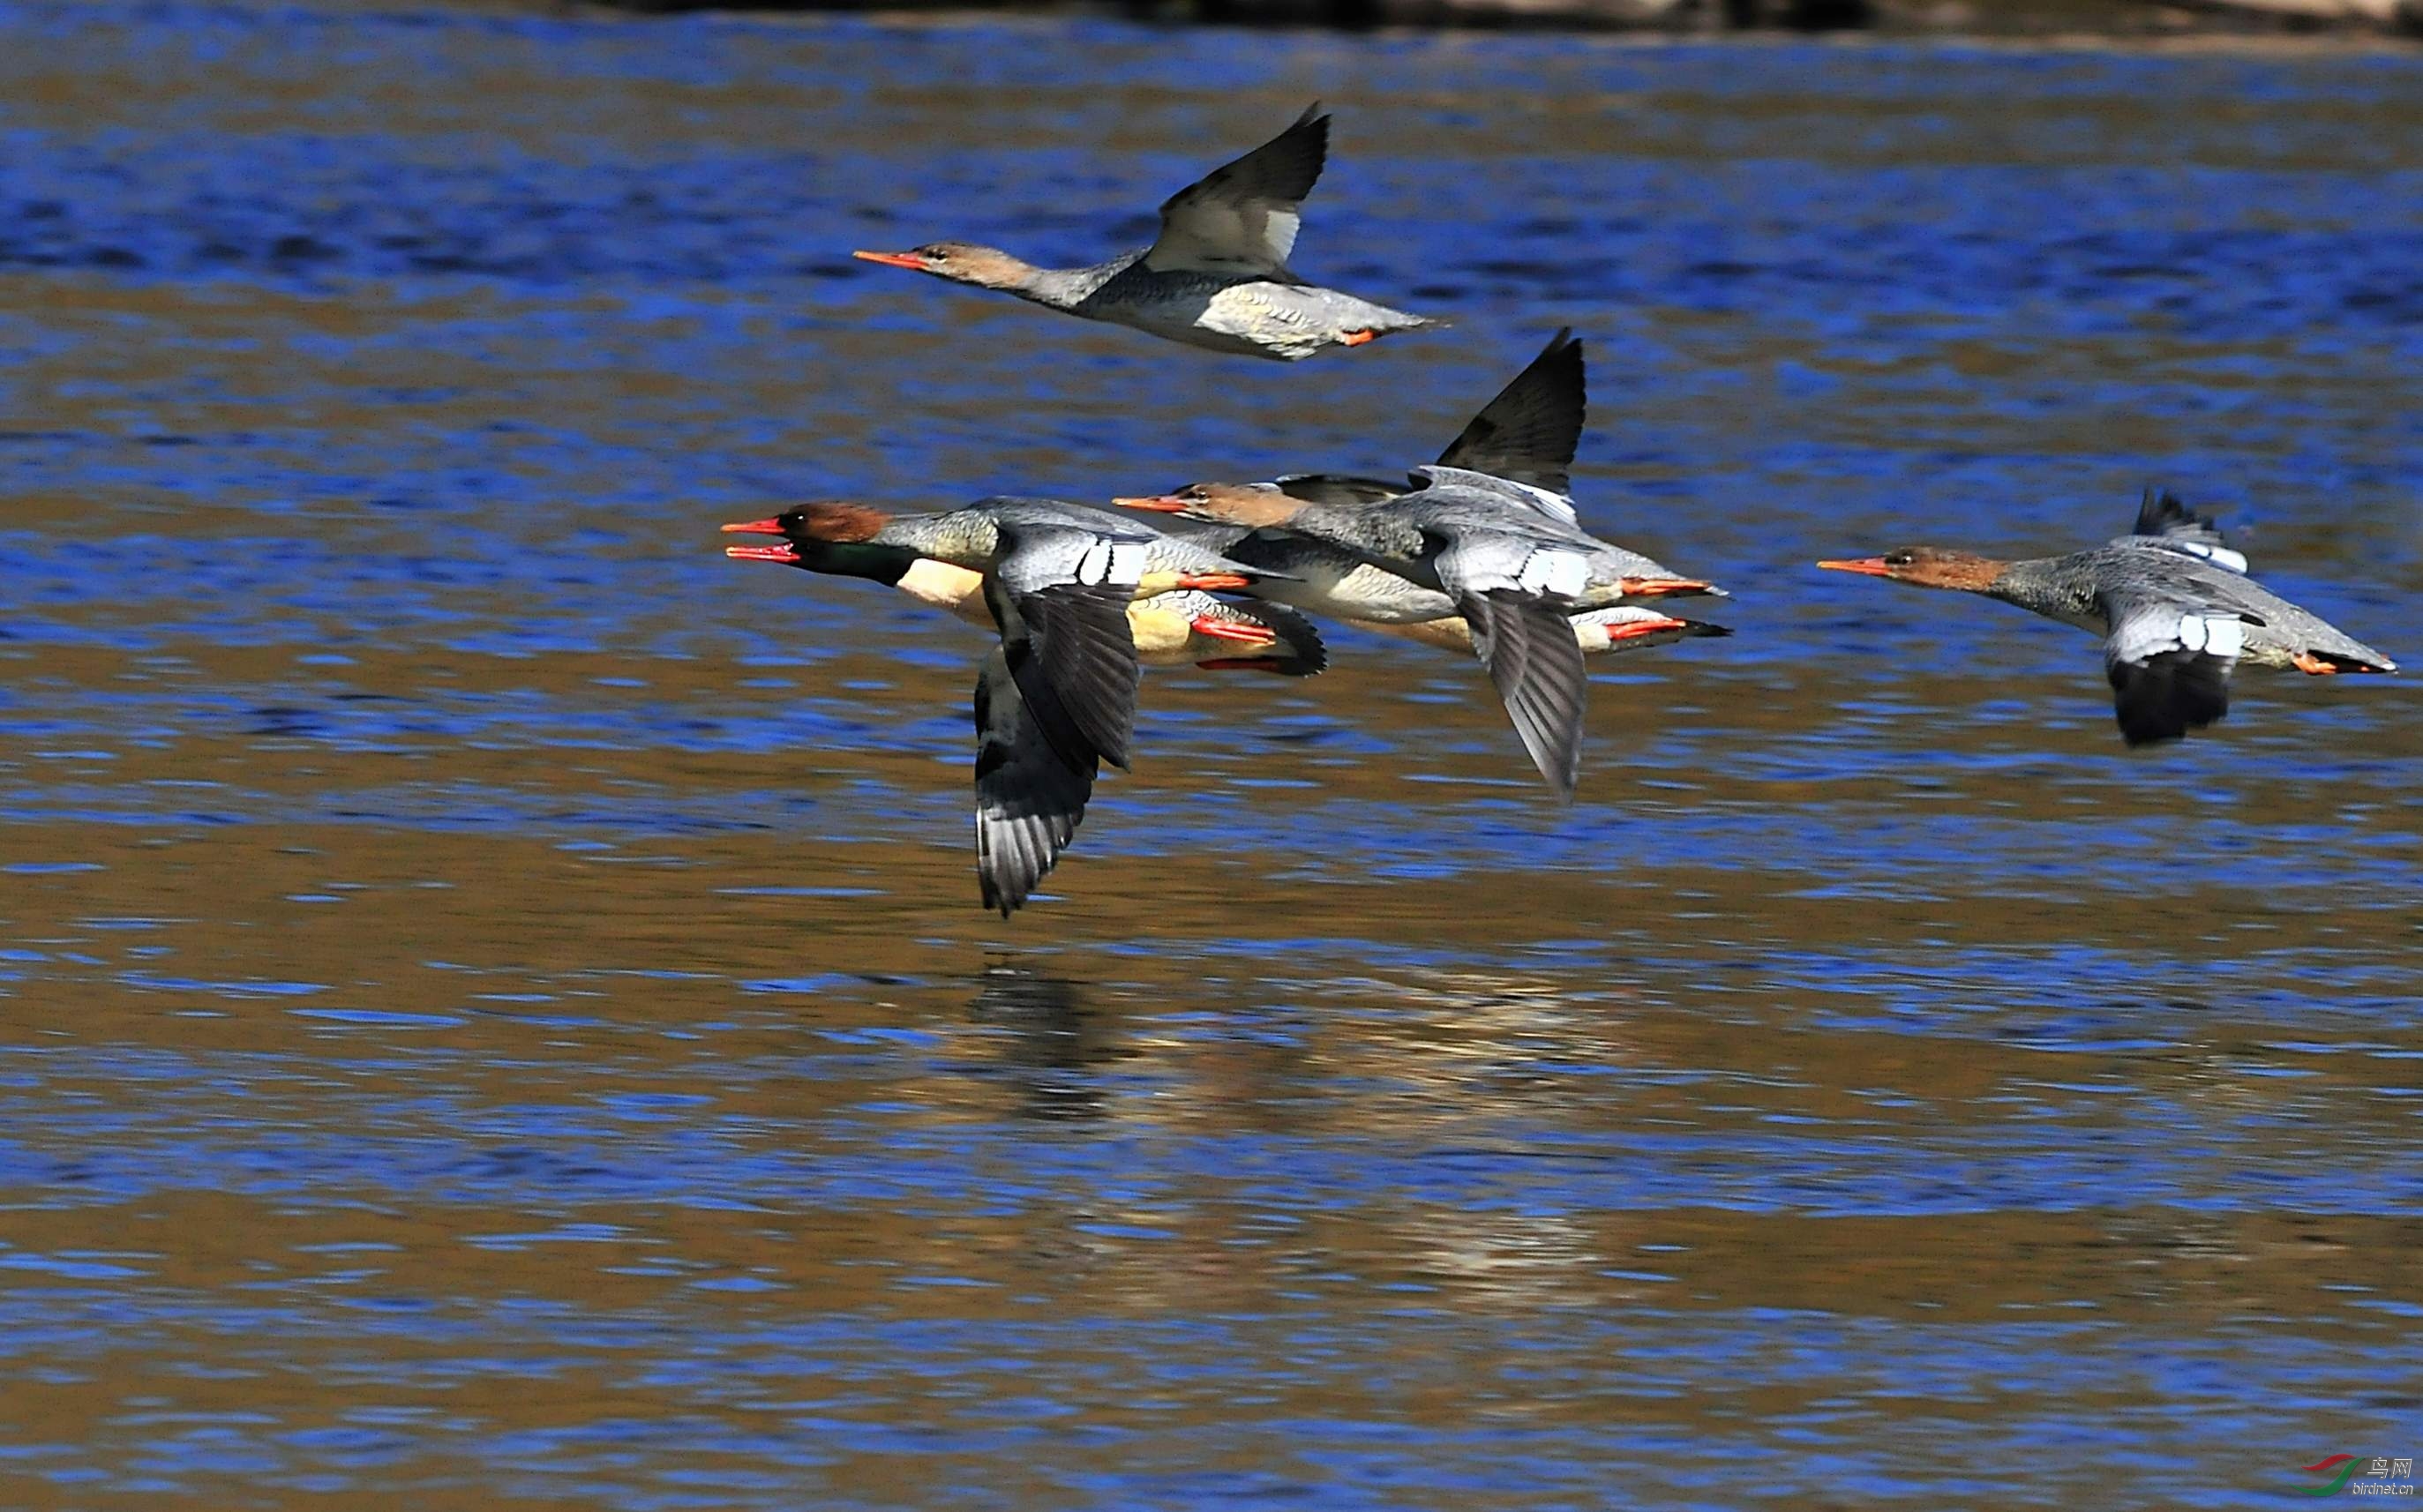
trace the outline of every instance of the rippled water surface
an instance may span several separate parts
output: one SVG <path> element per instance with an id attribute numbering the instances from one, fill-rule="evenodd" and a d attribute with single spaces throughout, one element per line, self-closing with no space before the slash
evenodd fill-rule
<path id="1" fill-rule="evenodd" d="M 2414 681 L 2243 677 L 2230 719 L 2184 747 L 2121 748 L 2090 638 L 1999 606 L 1813 572 L 1809 560 L 1929 539 L 2023 556 L 2114 533 L 2150 478 L 2220 508 L 2270 582 L 2411 664 L 2423 661 L 2423 59 L 2413 54 L 2075 51 L 1162 32 L 1087 23 L 800 23 L 0 0 L 0 1504 L 68 1507 L 997 1508 L 2273 1505 L 2323 1456 L 2422 1450 L 2423 707 Z M 977 911 L 969 855 L 967 688 L 984 638 L 873 585 L 722 561 L 714 525 L 817 494 L 938 506 L 1012 487 L 1093 500 L 1215 476 L 1422 461 L 1561 323 L 1590 339 L 1594 412 L 1578 486 L 1593 527 L 1733 588 L 1735 635 L 1602 664 L 1579 805 L 1545 803 L 1474 664 L 1341 631 L 1317 682 L 1185 670 L 1148 677 L 1136 774 L 1106 780 L 1051 894 L 1007 924 Z M 1160 197 L 1320 96 L 1339 114 L 1296 266 L 1457 325 L 1291 368 L 1211 356 L 846 259 L 951 234 L 1078 261 L 1147 238 Z"/>

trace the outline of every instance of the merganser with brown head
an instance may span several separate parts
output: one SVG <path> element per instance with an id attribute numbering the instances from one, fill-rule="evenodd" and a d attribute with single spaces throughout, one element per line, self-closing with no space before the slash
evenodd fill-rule
<path id="1" fill-rule="evenodd" d="M 1362 622 L 1419 625 L 1459 617 L 1471 648 L 1487 669 L 1528 752 L 1554 793 L 1570 801 L 1577 780 L 1586 679 L 1581 647 L 1588 635 L 1570 619 L 1576 612 L 1721 591 L 1702 580 L 1682 578 L 1651 559 L 1589 536 L 1486 478 L 1451 479 L 1454 468 L 1417 472 L 1427 486 L 1377 505 L 1334 505 L 1298 499 L 1283 529 L 1255 529 L 1222 548 L 1231 559 L 1260 563 L 1274 572 L 1251 591 L 1289 605 Z"/>
<path id="2" fill-rule="evenodd" d="M 1574 614 L 1722 591 L 1583 531 L 1565 488 L 1586 406 L 1582 345 L 1565 329 L 1451 443 L 1437 465 L 1413 469 L 1405 485 L 1339 475 L 1301 475 L 1257 484 L 1199 483 L 1171 495 L 1116 499 L 1116 504 L 1218 523 L 1243 534 L 1210 536 L 1231 559 L 1263 565 L 1280 575 L 1253 589 L 1257 595 L 1357 622 L 1416 626 L 1460 618 L 1459 635 L 1484 662 L 1535 764 L 1558 796 L 1570 800 L 1577 781 L 1584 692 L 1583 647 L 1606 648 L 1669 628 L 1666 624 L 1576 625 Z M 1438 644 L 1440 631 L 1418 635 Z"/>
<path id="3" fill-rule="evenodd" d="M 1441 323 L 1307 283 L 1287 266 L 1300 226 L 1300 205 L 1317 181 L 1325 162 L 1330 118 L 1315 103 L 1280 135 L 1175 195 L 1161 207 L 1161 234 L 1151 246 L 1090 267 L 1061 270 L 1039 268 L 999 249 L 958 242 L 933 242 L 904 252 L 857 251 L 855 257 L 1003 292 L 1084 318 L 1118 323 L 1190 346 L 1286 361 L 1297 361 L 1332 348 L 1360 346 L 1382 335 Z"/>
<path id="4" fill-rule="evenodd" d="M 1512 513 L 1532 516 L 1580 536 L 1578 517 L 1569 494 L 1569 473 L 1587 414 L 1586 368 L 1582 343 L 1565 327 L 1473 418 L 1431 465 L 1415 469 L 1401 481 L 1335 473 L 1286 475 L 1262 483 L 1199 482 L 1162 496 L 1113 499 L 1119 506 L 1235 527 L 1240 533 L 1206 536 L 1237 560 L 1263 563 L 1303 582 L 1263 595 L 1372 628 L 1408 626 L 1456 615 L 1453 601 L 1368 558 L 1361 537 L 1376 527 L 1357 517 L 1419 498 L 1433 486 L 1450 486 L 1493 496 Z M 1702 580 L 1679 576 L 1644 556 L 1581 536 L 1614 556 L 1593 559 L 1596 571 L 1575 606 L 1583 609 L 1677 596 L 1722 594 Z M 1610 641 L 1576 627 L 1584 649 L 1605 649 Z M 1408 631 L 1409 637 L 1437 643 L 1437 636 Z"/>
<path id="5" fill-rule="evenodd" d="M 986 603 L 1008 653 L 1008 665 L 1037 722 L 1065 759 L 1077 764 L 1097 757 L 1125 768 L 1140 664 L 1127 611 L 1132 601 L 1177 590 L 1242 589 L 1265 572 L 1230 561 L 1194 541 L 1160 532 L 1108 511 L 1052 499 L 1004 496 L 947 512 L 900 516 L 853 500 L 804 503 L 771 518 L 727 525 L 726 532 L 781 535 L 793 544 L 894 547 L 980 574 Z"/>
<path id="6" fill-rule="evenodd" d="M 2190 512 L 2175 496 L 2147 490 L 2131 534 L 2069 556 L 2003 561 L 1955 549 L 1917 545 L 1865 559 L 1820 561 L 1819 567 L 1996 598 L 2100 634 L 2120 731 L 2130 747 L 2176 739 L 2221 719 L 2227 710 L 2229 675 L 2240 663 L 2320 674 L 2395 671 L 2392 660 L 2251 580 L 2245 557 L 2229 546 L 2212 520 Z"/>
<path id="7" fill-rule="evenodd" d="M 780 546 L 727 548 L 732 555 L 903 583 L 922 564 L 973 575 L 1002 641 L 980 673 L 974 695 L 977 871 L 984 906 L 1007 915 L 1021 905 L 1074 837 L 1102 760 L 1126 767 L 1139 672 L 1138 627 L 1156 642 L 1252 644 L 1251 661 L 1293 660 L 1262 655 L 1280 637 L 1261 621 L 1243 622 L 1202 591 L 1243 587 L 1256 574 L 1192 542 L 1164 535 L 1109 512 L 1048 499 L 1004 496 L 944 513 L 901 516 L 851 501 L 813 501 L 768 518 L 727 525 L 726 532 L 782 536 Z M 1201 601 L 1136 616 L 1132 611 L 1173 593 L 1193 594 Z M 1313 670 L 1322 661 L 1318 638 L 1304 623 Z M 941 592 L 930 573 L 913 592 Z"/>
<path id="8" fill-rule="evenodd" d="M 1326 668 L 1326 650 L 1311 622 L 1282 606 L 1258 601 L 1231 602 L 1196 590 L 1179 590 L 1131 602 L 1126 612 L 1140 663 L 1148 667 L 1195 666 L 1208 669 L 1243 669 L 1291 676 L 1313 676 Z M 895 588 L 911 598 L 984 630 L 995 627 L 984 599 L 984 575 L 898 547 L 785 540 L 772 544 L 726 546 L 727 558 L 788 565 L 819 574 L 862 578 Z"/>

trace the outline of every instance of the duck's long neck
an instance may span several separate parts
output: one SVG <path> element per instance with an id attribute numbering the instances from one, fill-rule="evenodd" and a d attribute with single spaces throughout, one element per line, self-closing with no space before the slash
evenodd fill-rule
<path id="1" fill-rule="evenodd" d="M 2097 590 L 2090 574 L 2077 568 L 2070 558 L 2049 558 L 1991 564 L 2000 570 L 1972 585 L 1961 585 L 1971 591 L 2058 619 L 2074 620 L 2091 611 Z"/>
<path id="2" fill-rule="evenodd" d="M 980 512 L 962 510 L 932 514 L 894 517 L 874 539 L 879 543 L 906 548 L 923 556 L 977 572 L 990 570 L 1000 548 L 999 530 L 992 521 Z"/>
<path id="3" fill-rule="evenodd" d="M 1420 528 L 1383 509 L 1336 506 L 1315 502 L 1306 504 L 1280 528 L 1290 528 L 1325 540 L 1386 556 L 1410 559 L 1422 556 L 1427 543 Z"/>
<path id="4" fill-rule="evenodd" d="M 1141 250 L 1098 265 L 1070 269 L 1030 268 L 1022 283 L 1006 287 L 1006 291 L 1030 301 L 1065 310 L 1072 309 L 1091 299 L 1099 291 L 1143 257 Z"/>

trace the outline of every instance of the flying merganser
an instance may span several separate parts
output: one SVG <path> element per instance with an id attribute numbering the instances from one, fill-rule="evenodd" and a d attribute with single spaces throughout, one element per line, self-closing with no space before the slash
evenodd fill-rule
<path id="1" fill-rule="evenodd" d="M 2239 662 L 2316 674 L 2395 671 L 2392 660 L 2252 581 L 2244 556 L 2229 547 L 2212 520 L 2188 511 L 2175 496 L 2146 491 L 2132 533 L 2087 550 L 2053 558 L 2002 561 L 1957 550 L 1913 546 L 1873 558 L 1820 561 L 1817 566 L 1928 587 L 1981 593 L 2103 635 L 2106 670 L 2123 739 L 2131 747 L 2176 739 L 2221 719 L 2226 712 L 2229 676 Z"/>
<path id="2" fill-rule="evenodd" d="M 1230 602 L 1196 590 L 1180 590 L 1132 602 L 1127 610 L 1131 633 L 1142 665 L 1255 669 L 1289 676 L 1312 676 L 1326 668 L 1326 650 L 1311 622 L 1282 606 L 1259 601 Z M 983 595 L 983 575 L 895 546 L 787 540 L 768 545 L 736 545 L 725 548 L 727 558 L 791 565 L 819 574 L 863 578 L 896 588 L 912 598 L 982 629 L 995 629 Z"/>
<path id="3" fill-rule="evenodd" d="M 1023 903 L 1074 837 L 1102 760 L 1126 767 L 1140 669 L 1134 624 L 1141 622 L 1150 638 L 1184 645 L 1198 634 L 1226 645 L 1244 642 L 1264 653 L 1280 638 L 1263 621 L 1248 625 L 1217 612 L 1231 607 L 1203 595 L 1204 612 L 1190 603 L 1132 618 L 1135 600 L 1246 585 L 1254 575 L 1190 541 L 1165 536 L 1109 512 L 1048 499 L 999 497 L 940 514 L 897 517 L 865 505 L 836 501 L 804 504 L 774 517 L 726 525 L 725 531 L 783 536 L 781 547 L 728 548 L 728 554 L 900 582 L 922 560 L 974 574 L 1001 641 L 981 670 L 974 694 L 977 868 L 983 903 L 1006 917 Z M 1314 667 L 1321 659 L 1318 638 L 1305 623 Z"/>
<path id="4" fill-rule="evenodd" d="M 1465 640 L 1488 668 L 1528 750 L 1555 793 L 1570 800 L 1577 779 L 1584 674 L 1580 653 L 1597 628 L 1607 646 L 1662 627 L 1575 625 L 1570 615 L 1676 596 L 1722 595 L 1721 591 L 1584 532 L 1565 489 L 1587 405 L 1582 345 L 1566 328 L 1465 428 L 1433 465 L 1413 469 L 1405 484 L 1334 474 L 1305 474 L 1260 484 L 1197 483 L 1170 495 L 1115 499 L 1125 507 L 1180 514 L 1224 528 L 1205 539 L 1234 560 L 1262 566 L 1275 575 L 1253 590 L 1258 595 L 1356 622 L 1408 626 L 1461 617 L 1463 631 L 1422 634 L 1433 644 L 1449 636 Z"/>
<path id="5" fill-rule="evenodd" d="M 1577 781 L 1586 672 L 1572 612 L 1721 591 L 1703 580 L 1681 577 L 1650 559 L 1593 538 L 1493 480 L 1450 480 L 1456 469 L 1428 468 L 1414 474 L 1425 486 L 1377 505 L 1339 505 L 1291 499 L 1283 529 L 1257 528 L 1223 547 L 1230 559 L 1261 567 L 1270 575 L 1252 586 L 1256 595 L 1351 620 L 1404 624 L 1460 616 L 1534 764 L 1559 797 L 1570 800 Z M 1133 507 L 1219 513 L 1220 494 L 1124 501 Z"/>
<path id="6" fill-rule="evenodd" d="M 1285 361 L 1301 360 L 1331 347 L 1356 347 L 1386 334 L 1440 323 L 1307 283 L 1286 266 L 1298 233 L 1301 202 L 1311 190 L 1324 165 L 1330 121 L 1315 103 L 1278 136 L 1170 197 L 1161 208 L 1162 230 L 1151 246 L 1088 268 L 1044 270 L 999 249 L 958 242 L 936 242 L 903 252 L 856 251 L 853 257 L 1006 292 L 1085 318 L 1124 324 L 1182 344 Z"/>
<path id="7" fill-rule="evenodd" d="M 1140 665 L 1127 610 L 1132 601 L 1177 590 L 1243 589 L 1266 572 L 1229 561 L 1193 540 L 1160 532 L 1109 511 L 1046 498 L 996 496 L 953 512 L 896 516 L 869 505 L 846 501 L 810 501 L 769 518 L 726 525 L 726 532 L 782 535 L 795 544 L 810 542 L 896 547 L 982 575 L 984 596 L 1030 714 L 1065 760 L 1075 765 L 1096 757 L 1126 769 Z"/>
<path id="8" fill-rule="evenodd" d="M 1358 547 L 1324 539 L 1319 526 L 1336 511 L 1365 511 L 1448 483 L 1497 496 L 1503 503 L 1578 531 L 1578 515 L 1569 496 L 1569 471 L 1587 415 L 1586 367 L 1583 347 L 1569 327 L 1559 330 L 1533 360 L 1472 418 L 1432 465 L 1414 469 L 1401 480 L 1333 473 L 1287 475 L 1262 483 L 1199 482 L 1162 496 L 1113 499 L 1121 507 L 1175 514 L 1228 528 L 1202 535 L 1206 543 L 1267 566 L 1300 557 L 1285 571 L 1307 581 L 1287 602 L 1318 608 L 1366 627 L 1407 626 L 1454 615 L 1453 602 L 1365 559 Z M 1679 578 L 1645 557 L 1623 552 L 1636 592 L 1616 598 L 1714 592 L 1701 580 Z M 1589 602 L 1604 605 L 1609 584 L 1601 583 Z M 1588 651 L 1594 638 L 1577 624 L 1576 637 Z M 1450 643 L 1435 636 L 1403 632 L 1431 643 Z"/>

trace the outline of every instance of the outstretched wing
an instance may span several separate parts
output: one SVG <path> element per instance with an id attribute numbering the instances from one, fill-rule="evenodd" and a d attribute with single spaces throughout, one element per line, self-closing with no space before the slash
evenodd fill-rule
<path id="1" fill-rule="evenodd" d="M 1142 262 L 1154 272 L 1193 271 L 1261 276 L 1291 283 L 1298 281 L 1286 266 L 1300 225 L 1299 207 L 1319 178 L 1325 160 L 1329 120 L 1316 102 L 1281 134 L 1170 197 L 1161 208 L 1162 230 Z"/>
<path id="2" fill-rule="evenodd" d="M 1573 598 L 1588 581 L 1588 560 L 1579 553 L 1520 534 L 1491 532 L 1459 533 L 1433 562 L 1441 586 L 1454 600 L 1470 631 L 1474 650 L 1486 668 L 1530 757 L 1558 797 L 1570 802 L 1577 783 L 1587 675 L 1576 632 L 1566 617 Z"/>
<path id="3" fill-rule="evenodd" d="M 1286 474 L 1273 480 L 1281 493 L 1291 498 L 1327 505 L 1354 507 L 1386 501 L 1407 492 L 1405 482 L 1341 474 Z"/>
<path id="4" fill-rule="evenodd" d="M 2159 545 L 2207 560 L 2241 575 L 2250 570 L 2246 556 L 2227 545 L 2225 535 L 2213 519 L 2190 511 L 2176 495 L 2149 487 L 2145 492 L 2130 540 Z"/>
<path id="5" fill-rule="evenodd" d="M 1124 769 L 1129 765 L 1129 744 L 1141 672 L 1127 612 L 1132 591 L 1117 586 L 1061 583 L 1019 595 L 997 575 L 986 578 L 985 598 L 1002 635 L 1006 665 L 1035 721 L 1053 748 L 1071 766 L 1082 766 L 1098 757 Z"/>
<path id="6" fill-rule="evenodd" d="M 1461 596 L 1456 603 L 1470 630 L 1474 650 L 1484 665 L 1531 760 L 1559 799 L 1571 802 L 1577 785 L 1587 679 L 1583 656 L 1571 624 L 1559 607 L 1509 589 Z"/>
<path id="7" fill-rule="evenodd" d="M 1074 764 L 1064 759 L 1033 718 L 1009 667 L 1006 651 L 998 648 L 987 658 L 974 690 L 974 710 L 977 741 L 974 775 L 977 870 L 984 906 L 1000 910 L 1005 918 L 1021 906 L 1068 845 L 1082 820 L 1099 767 L 1092 759 Z"/>
<path id="8" fill-rule="evenodd" d="M 2227 711 L 2228 679 L 2243 645 L 2244 622 L 2238 615 L 2156 592 L 2106 591 L 2097 600 L 2110 628 L 2104 647 L 2107 676 L 2114 692 L 2116 718 L 2127 744 L 2134 747 L 2180 738 L 2223 717 Z"/>
<path id="9" fill-rule="evenodd" d="M 1141 670 L 1126 610 L 1146 568 L 1151 533 L 1135 530 L 1134 540 L 1052 523 L 1000 523 L 1003 552 L 986 585 L 986 601 L 1002 634 L 1009 668 L 1037 722 L 1064 759 L 1077 765 L 1097 756 L 1125 769 Z M 1133 530 L 1128 522 L 1106 516 L 1122 532 Z"/>
<path id="10" fill-rule="evenodd" d="M 1439 464 L 1510 480 L 1562 496 L 1570 492 L 1569 472 L 1585 422 L 1587 402 L 1583 348 L 1569 327 L 1560 329 L 1528 366 L 1471 420 L 1437 459 Z"/>
<path id="11" fill-rule="evenodd" d="M 1409 496 L 1418 496 L 1421 492 L 1433 487 L 1451 486 L 1487 494 L 1536 514 L 1569 531 L 1580 529 L 1578 515 L 1570 496 L 1501 476 L 1435 463 L 1413 469 L 1408 477 L 1416 486 Z"/>

